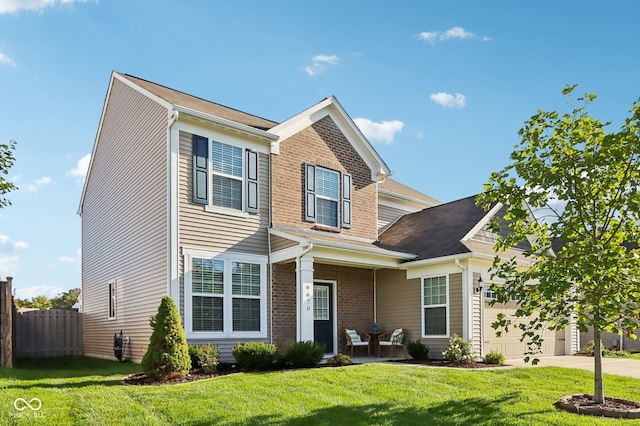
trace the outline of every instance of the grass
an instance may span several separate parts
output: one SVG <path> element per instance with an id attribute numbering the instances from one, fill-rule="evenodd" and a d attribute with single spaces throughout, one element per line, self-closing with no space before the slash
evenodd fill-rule
<path id="1" fill-rule="evenodd" d="M 630 356 L 630 358 L 640 360 L 640 352 L 636 353 L 632 353 Z"/>
<path id="2" fill-rule="evenodd" d="M 121 386 L 118 379 L 127 374 L 140 371 L 140 365 L 79 357 L 21 361 L 15 369 L 0 369 L 0 424 L 157 425 L 205 425 L 214 424 L 237 425 L 320 425 L 337 424 L 360 425 L 421 425 L 428 424 L 451 425 L 536 425 L 631 424 L 631 422 L 602 418 L 587 418 L 557 410 L 554 404 L 563 394 L 592 391 L 592 376 L 586 371 L 548 367 L 481 370 L 461 370 L 382 364 L 368 364 L 350 367 L 284 371 L 280 372 L 235 374 L 187 384 L 146 387 Z M 608 395 L 640 401 L 640 380 L 622 377 L 605 375 L 605 389 Z M 42 400 L 42 408 L 38 411 L 14 409 L 14 401 L 18 398 Z"/>

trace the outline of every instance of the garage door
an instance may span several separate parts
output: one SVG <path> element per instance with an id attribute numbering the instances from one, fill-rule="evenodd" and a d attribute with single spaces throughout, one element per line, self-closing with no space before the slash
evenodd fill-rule
<path id="1" fill-rule="evenodd" d="M 490 306 L 488 300 L 485 304 L 485 309 L 484 313 L 485 317 L 483 334 L 484 338 L 484 346 L 485 354 L 493 350 L 497 350 L 504 354 L 506 358 L 523 358 L 527 350 L 527 343 L 519 341 L 521 334 L 519 330 L 510 329 L 508 333 L 503 332 L 501 337 L 497 337 L 497 331 L 491 327 L 491 324 L 496 321 L 499 313 L 503 313 L 508 318 L 516 319 L 515 312 L 517 309 L 516 302 L 510 302 L 504 305 L 498 304 Z M 539 356 L 564 355 L 564 330 L 558 331 L 548 330 L 546 327 L 540 331 L 543 341 L 542 352 Z M 528 323 L 528 317 L 518 319 L 513 323 Z"/>

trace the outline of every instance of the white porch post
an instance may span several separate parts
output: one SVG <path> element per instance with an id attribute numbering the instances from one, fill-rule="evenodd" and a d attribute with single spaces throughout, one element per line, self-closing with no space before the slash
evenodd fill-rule
<path id="1" fill-rule="evenodd" d="M 312 256 L 304 255 L 297 261 L 297 279 L 298 293 L 299 297 L 298 302 L 299 321 L 298 328 L 298 341 L 314 341 L 314 323 L 313 300 L 313 266 L 314 260 Z"/>

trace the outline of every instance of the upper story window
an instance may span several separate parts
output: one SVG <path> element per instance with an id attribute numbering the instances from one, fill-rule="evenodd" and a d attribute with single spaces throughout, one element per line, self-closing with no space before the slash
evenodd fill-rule
<path id="1" fill-rule="evenodd" d="M 351 175 L 328 169 L 309 163 L 305 163 L 305 220 L 330 227 L 339 228 L 351 228 Z"/>
<path id="2" fill-rule="evenodd" d="M 194 202 L 231 211 L 258 213 L 258 153 L 241 147 L 216 141 L 197 135 L 193 135 L 193 198 Z"/>

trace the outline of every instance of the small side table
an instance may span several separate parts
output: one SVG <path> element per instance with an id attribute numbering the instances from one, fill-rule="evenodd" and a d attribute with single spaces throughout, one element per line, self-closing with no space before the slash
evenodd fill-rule
<path id="1" fill-rule="evenodd" d="M 379 336 L 386 333 L 384 332 L 386 331 L 368 331 L 367 334 L 368 334 L 372 337 L 371 340 L 371 349 L 375 356 L 376 353 L 377 355 L 378 345 L 379 347 L 378 340 Z"/>

